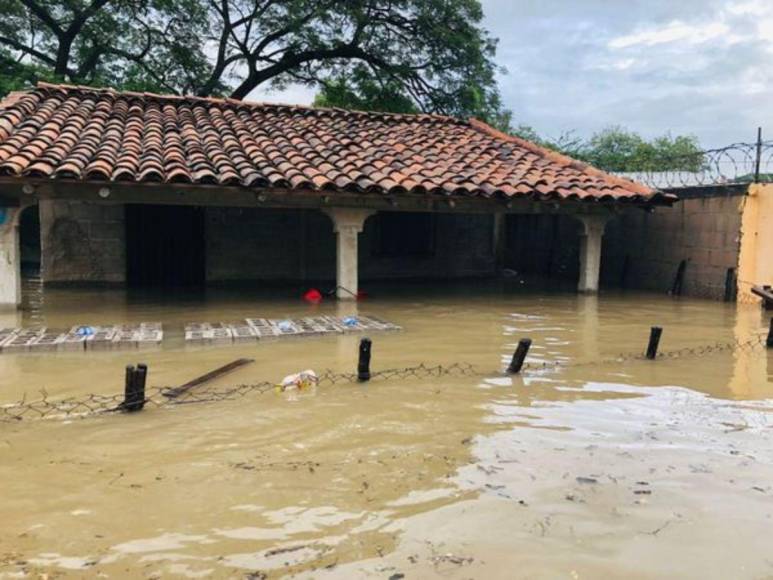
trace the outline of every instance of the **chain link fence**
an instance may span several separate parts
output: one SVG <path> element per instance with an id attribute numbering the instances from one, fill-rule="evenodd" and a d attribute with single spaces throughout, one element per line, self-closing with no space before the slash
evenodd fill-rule
<path id="1" fill-rule="evenodd" d="M 51 399 L 44 391 L 40 398 L 32 401 L 24 400 L 0 406 L 0 422 L 6 422 L 37 419 L 67 419 L 119 412 L 123 411 L 124 394 L 102 395 L 96 394 L 60 399 Z M 144 406 L 154 408 L 169 408 L 182 405 L 236 400 L 250 395 L 281 391 L 281 387 L 270 380 L 255 383 L 213 387 L 196 387 L 175 398 L 170 397 L 171 387 L 149 387 L 145 392 Z M 423 379 L 434 379 L 446 377 L 473 377 L 484 378 L 508 376 L 502 369 L 485 369 L 469 362 L 458 362 L 450 365 L 422 363 L 418 365 L 373 371 L 370 376 L 370 381 L 381 381 Z M 656 358 L 661 360 L 705 356 L 725 352 L 743 351 L 764 353 L 766 349 L 766 334 L 758 334 L 744 341 L 737 340 L 707 344 L 660 352 Z M 520 373 L 600 366 L 647 360 L 642 352 L 629 352 L 590 361 L 548 361 L 540 362 L 526 361 Z M 358 383 L 358 374 L 336 372 L 328 370 L 318 376 L 317 386 L 327 386 Z"/>

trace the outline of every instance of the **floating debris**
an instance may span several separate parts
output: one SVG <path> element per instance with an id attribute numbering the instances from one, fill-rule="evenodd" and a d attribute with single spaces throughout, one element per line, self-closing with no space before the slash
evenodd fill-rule
<path id="1" fill-rule="evenodd" d="M 140 348 L 159 345 L 163 339 L 163 331 L 161 323 L 153 322 L 144 322 L 134 325 L 92 326 L 88 325 L 77 325 L 63 331 L 51 330 L 46 327 L 26 329 L 0 329 L 0 351 L 5 353 L 54 351 L 61 350 L 73 351 L 92 350 L 104 350 L 116 348 Z"/>

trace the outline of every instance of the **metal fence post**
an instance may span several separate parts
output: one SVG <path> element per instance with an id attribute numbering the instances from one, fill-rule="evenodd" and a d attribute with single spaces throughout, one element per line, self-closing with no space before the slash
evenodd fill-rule
<path id="1" fill-rule="evenodd" d="M 754 183 L 760 183 L 760 168 L 761 164 L 762 144 L 762 128 L 758 127 L 757 139 L 756 146 L 756 157 L 755 162 Z"/>

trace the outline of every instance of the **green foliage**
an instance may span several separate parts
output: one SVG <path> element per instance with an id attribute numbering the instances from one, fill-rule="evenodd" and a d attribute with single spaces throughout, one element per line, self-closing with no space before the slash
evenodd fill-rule
<path id="1" fill-rule="evenodd" d="M 294 82 L 323 87 L 322 102 L 480 117 L 504 129 L 509 125 L 509 113 L 502 107 L 495 79 L 494 56 L 497 42 L 482 28 L 482 9 L 478 0 L 212 0 L 0 0 L 0 48 L 12 63 L 33 67 L 35 74 L 19 74 L 20 82 L 31 82 L 40 75 L 67 82 L 139 90 L 244 97 L 260 85 L 280 88 Z M 4 77 L 15 78 L 17 70 L 6 66 Z"/>
<path id="2" fill-rule="evenodd" d="M 192 90 L 194 77 L 208 61 L 197 37 L 206 31 L 206 11 L 199 0 L 18 0 L 0 0 L 0 11 L 5 16 L 0 21 L 0 51 L 12 62 L 35 71 L 34 75 L 22 75 L 24 85 L 38 78 L 88 85 L 102 85 L 160 91 Z M 4 67 L 7 75 L 13 74 L 12 69 Z"/>
<path id="3" fill-rule="evenodd" d="M 321 90 L 315 97 L 313 105 L 319 107 L 334 107 L 355 110 L 391 112 L 396 113 L 418 113 L 417 105 L 403 92 L 401 84 L 390 80 L 382 83 L 367 75 L 364 70 L 355 70 L 351 78 L 341 77 L 323 83 Z"/>
<path id="4" fill-rule="evenodd" d="M 703 159 L 697 139 L 692 136 L 678 136 L 674 137 L 669 134 L 647 141 L 637 134 L 620 127 L 610 127 L 593 135 L 579 152 L 578 157 L 595 166 L 610 171 L 626 172 L 649 171 L 699 171 L 703 164 Z"/>
<path id="5" fill-rule="evenodd" d="M 7 53 L 0 49 L 0 97 L 1 97 L 12 91 L 20 90 L 28 88 L 33 85 L 39 80 L 45 80 L 46 76 L 46 71 L 40 67 L 16 61 Z"/>
<path id="6" fill-rule="evenodd" d="M 698 171 L 702 169 L 704 160 L 697 138 L 693 136 L 673 136 L 669 133 L 648 141 L 636 133 L 617 126 L 609 127 L 595 134 L 588 140 L 581 139 L 572 132 L 562 134 L 558 139 L 550 139 L 540 136 L 537 131 L 527 125 L 520 125 L 513 130 L 513 134 L 587 163 L 604 170 L 616 172 L 673 171 Z"/>

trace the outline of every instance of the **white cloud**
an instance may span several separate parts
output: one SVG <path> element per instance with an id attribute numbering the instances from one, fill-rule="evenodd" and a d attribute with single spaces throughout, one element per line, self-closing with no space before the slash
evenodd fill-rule
<path id="1" fill-rule="evenodd" d="M 662 27 L 645 29 L 634 33 L 614 38 L 608 42 L 608 47 L 614 49 L 622 49 L 639 45 L 648 46 L 678 42 L 693 44 L 700 44 L 717 39 L 736 40 L 736 36 L 730 34 L 730 29 L 724 22 L 711 22 L 700 25 L 689 24 L 681 21 L 673 21 Z"/>
<path id="2" fill-rule="evenodd" d="M 728 13 L 735 15 L 746 16 L 746 15 L 759 16 L 766 14 L 770 12 L 770 4 L 768 0 L 751 0 L 747 1 L 743 1 L 729 4 L 726 9 Z"/>

